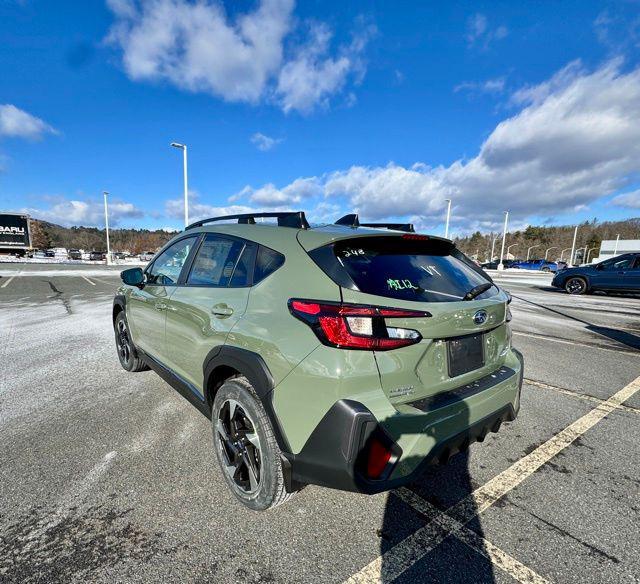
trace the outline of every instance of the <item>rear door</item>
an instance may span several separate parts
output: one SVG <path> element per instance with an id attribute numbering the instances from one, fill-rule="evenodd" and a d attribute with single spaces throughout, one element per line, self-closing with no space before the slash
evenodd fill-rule
<path id="1" fill-rule="evenodd" d="M 166 365 L 191 385 L 194 390 L 203 398 L 203 362 L 211 350 L 224 344 L 230 331 L 246 310 L 257 245 L 241 239 L 209 233 L 204 238 L 187 273 L 183 277 L 168 301 L 166 326 L 167 352 Z"/>
<path id="2" fill-rule="evenodd" d="M 192 235 L 181 239 L 174 243 L 160 254 L 156 260 L 145 271 L 145 283 L 143 287 L 133 289 L 127 302 L 127 317 L 129 325 L 132 331 L 135 344 L 148 354 L 164 363 L 166 357 L 165 344 L 165 320 L 168 301 L 178 282 L 183 268 L 189 258 L 198 239 L 198 235 Z"/>
<path id="3" fill-rule="evenodd" d="M 626 271 L 625 278 L 625 288 L 635 291 L 640 291 L 640 255 L 636 255 L 634 263 L 630 269 Z"/>
<path id="4" fill-rule="evenodd" d="M 339 242 L 333 246 L 336 258 L 355 285 L 342 287 L 344 302 L 428 311 L 432 316 L 415 318 L 386 318 L 387 327 L 418 330 L 423 340 L 416 344 L 388 351 L 377 351 L 376 356 L 383 388 L 392 402 L 410 401 L 428 396 L 472 382 L 499 369 L 504 362 L 509 343 L 506 324 L 506 295 L 494 286 L 472 300 L 463 300 L 466 293 L 477 286 L 490 283 L 486 275 L 449 243 L 438 240 L 405 239 L 401 237 L 360 238 Z"/>

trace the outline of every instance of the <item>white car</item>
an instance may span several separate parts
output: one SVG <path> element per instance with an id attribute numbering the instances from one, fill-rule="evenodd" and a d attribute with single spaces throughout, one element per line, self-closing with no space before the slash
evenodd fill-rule
<path id="1" fill-rule="evenodd" d="M 155 255 L 155 253 L 154 252 L 146 251 L 147 252 L 142 252 L 139 256 L 140 261 L 147 262 L 151 261 Z"/>

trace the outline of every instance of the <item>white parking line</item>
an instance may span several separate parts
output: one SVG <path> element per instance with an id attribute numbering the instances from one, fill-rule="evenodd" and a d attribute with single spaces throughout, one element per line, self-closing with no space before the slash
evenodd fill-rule
<path id="1" fill-rule="evenodd" d="M 640 352 L 639 350 L 634 350 L 620 349 L 613 347 L 604 346 L 588 343 L 558 338 L 536 333 L 517 331 L 513 330 L 514 335 L 522 336 L 555 342 L 562 344 L 566 344 L 576 346 L 589 347 L 589 348 L 612 351 L 619 353 L 628 354 L 639 356 Z"/>
<path id="2" fill-rule="evenodd" d="M 95 283 L 85 276 L 80 276 L 90 284 L 94 286 L 96 285 Z"/>
<path id="3" fill-rule="evenodd" d="M 603 403 L 605 400 L 592 395 L 584 394 L 564 388 L 525 378 L 524 382 L 530 385 L 554 391 L 576 398 L 593 403 Z M 621 405 L 618 406 L 620 410 L 629 412 L 631 413 L 640 414 L 640 409 L 631 406 Z"/>
<path id="4" fill-rule="evenodd" d="M 439 512 L 439 521 L 432 520 L 349 578 L 346 582 L 353 583 L 388 582 L 396 578 L 431 551 L 449 535 L 454 533 L 455 524 L 443 529 L 439 522 L 444 520 L 440 515 L 455 519 L 458 523 L 464 525 L 490 507 L 554 457 L 640 390 L 640 376 L 632 382 L 511 466 L 445 511 Z"/>
<path id="5" fill-rule="evenodd" d="M 493 565 L 499 568 L 516 580 L 524 584 L 544 584 L 549 582 L 538 574 L 481 536 L 455 519 L 440 511 L 433 505 L 410 490 L 404 487 L 392 492 L 398 497 L 433 522 L 440 529 L 455 536 L 460 540 L 491 561 Z"/>
<path id="6" fill-rule="evenodd" d="M 9 278 L 9 279 L 5 281 L 5 282 L 0 285 L 0 288 L 4 288 L 16 277 L 15 275 L 10 277 Z"/>
<path id="7" fill-rule="evenodd" d="M 20 275 L 23 270 L 22 268 L 20 269 L 18 269 L 17 273 L 14 274 L 9 277 L 7 281 L 2 283 L 0 286 L 0 288 L 5 288 L 15 277 Z"/>

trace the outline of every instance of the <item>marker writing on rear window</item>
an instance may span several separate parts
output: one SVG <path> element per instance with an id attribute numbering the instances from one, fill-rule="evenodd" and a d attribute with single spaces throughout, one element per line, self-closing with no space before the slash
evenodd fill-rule
<path id="1" fill-rule="evenodd" d="M 418 289 L 418 287 L 413 285 L 411 281 L 407 279 L 400 280 L 398 279 L 388 279 L 387 282 L 389 288 L 393 290 L 414 289 Z"/>

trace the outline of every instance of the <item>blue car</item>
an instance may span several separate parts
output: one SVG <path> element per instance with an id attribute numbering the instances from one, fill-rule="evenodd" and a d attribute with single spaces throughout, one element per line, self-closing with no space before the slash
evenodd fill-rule
<path id="1" fill-rule="evenodd" d="M 610 291 L 640 293 L 640 253 L 631 253 L 618 256 L 598 263 L 560 270 L 552 280 L 552 285 L 565 290 L 570 294 L 583 294 L 595 291 Z"/>
<path id="2" fill-rule="evenodd" d="M 549 261 L 542 259 L 534 259 L 514 263 L 511 267 L 516 268 L 523 269 L 540 271 L 545 272 L 556 272 L 558 269 L 558 263 Z"/>

